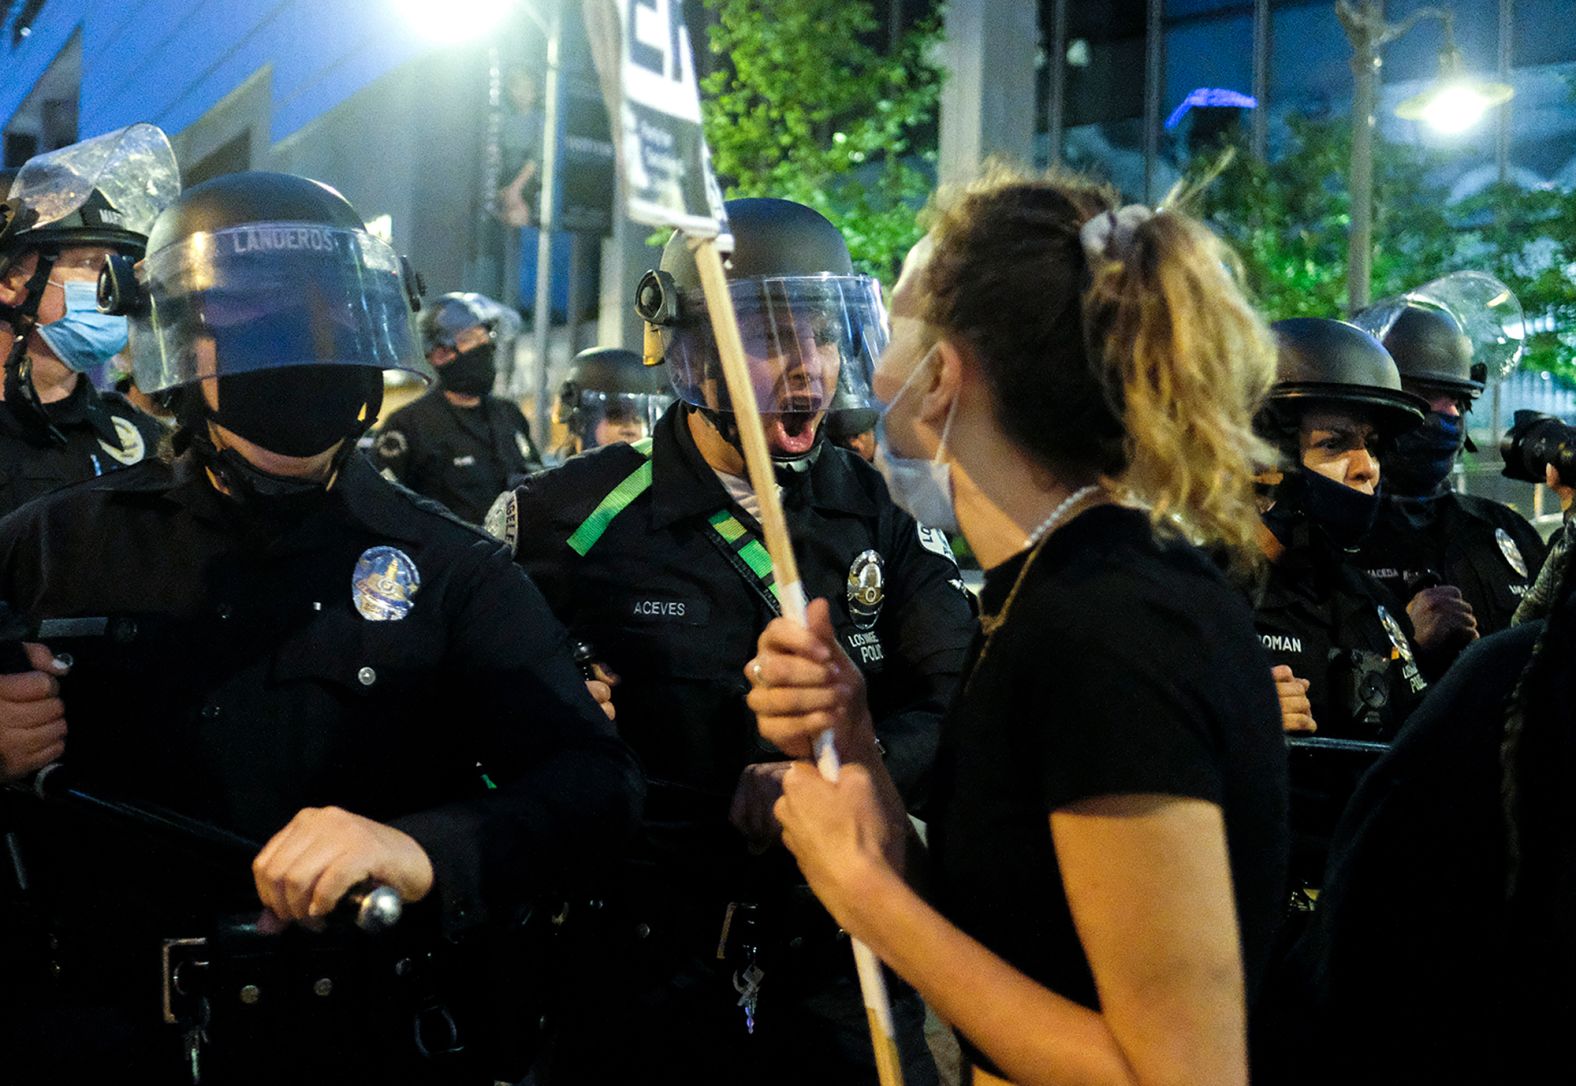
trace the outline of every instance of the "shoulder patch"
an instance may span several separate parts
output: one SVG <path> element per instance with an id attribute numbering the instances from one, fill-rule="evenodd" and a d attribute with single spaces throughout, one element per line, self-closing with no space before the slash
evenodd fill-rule
<path id="1" fill-rule="evenodd" d="M 102 440 L 98 442 L 105 453 L 120 464 L 128 466 L 141 462 L 147 456 L 147 444 L 140 430 L 131 419 L 118 415 L 113 415 L 112 420 L 120 444 L 117 448 Z"/>
<path id="2" fill-rule="evenodd" d="M 956 566 L 957 562 L 945 533 L 937 529 L 929 527 L 923 524 L 918 524 L 918 538 L 921 545 L 924 549 L 944 558 L 951 562 Z"/>
<path id="3" fill-rule="evenodd" d="M 517 551 L 519 513 L 518 512 L 518 497 L 514 490 L 501 492 L 486 514 L 483 525 L 486 532 L 494 538 L 506 544 L 512 555 Z"/>

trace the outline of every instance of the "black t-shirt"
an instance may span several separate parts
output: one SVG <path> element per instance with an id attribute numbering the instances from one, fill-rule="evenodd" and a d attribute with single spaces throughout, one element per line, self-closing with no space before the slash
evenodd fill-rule
<path id="1" fill-rule="evenodd" d="M 1099 1007 L 1094 983 L 1068 907 L 1047 822 L 1050 812 L 1099 795 L 1153 793 L 1205 799 L 1224 811 L 1250 1003 L 1263 976 L 1283 903 L 1287 842 L 1286 756 L 1270 669 L 1245 603 L 1201 553 L 1186 546 L 1157 543 L 1144 513 L 1112 506 L 1093 509 L 1063 527 L 1044 546 L 1020 587 L 1008 616 L 945 719 L 930 822 L 940 908 L 952 921 L 1037 982 L 1090 1008 Z M 1027 558 L 1022 554 L 985 574 L 984 613 L 999 613 Z"/>

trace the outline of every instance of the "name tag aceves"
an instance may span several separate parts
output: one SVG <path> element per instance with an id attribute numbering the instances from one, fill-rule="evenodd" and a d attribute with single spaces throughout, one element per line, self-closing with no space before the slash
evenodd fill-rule
<path id="1" fill-rule="evenodd" d="M 622 616 L 625 621 L 638 624 L 659 624 L 702 625 L 707 621 L 709 609 L 705 601 L 680 598 L 653 596 L 640 596 L 624 602 Z"/>

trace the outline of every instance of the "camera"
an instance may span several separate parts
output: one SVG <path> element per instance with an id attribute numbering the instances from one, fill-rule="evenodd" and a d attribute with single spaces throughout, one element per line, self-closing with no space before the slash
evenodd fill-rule
<path id="1" fill-rule="evenodd" d="M 1504 462 L 1503 477 L 1534 483 L 1545 482 L 1545 465 L 1553 465 L 1562 482 L 1576 485 L 1576 430 L 1554 416 L 1526 410 L 1517 410 L 1513 417 L 1513 424 L 1501 439 L 1500 449 Z"/>

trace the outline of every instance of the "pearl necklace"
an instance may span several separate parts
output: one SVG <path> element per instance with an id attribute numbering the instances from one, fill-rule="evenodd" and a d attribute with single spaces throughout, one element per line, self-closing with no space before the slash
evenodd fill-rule
<path id="1" fill-rule="evenodd" d="M 1043 538 L 1056 529 L 1077 505 L 1103 488 L 1097 484 L 1090 484 L 1076 490 L 1065 499 L 1036 527 L 1026 537 L 1024 547 L 1029 548 L 1036 546 Z"/>
<path id="2" fill-rule="evenodd" d="M 1097 484 L 1090 484 L 1075 491 L 1059 504 L 1026 538 L 1025 547 L 1031 549 L 997 615 L 980 615 L 979 622 L 985 641 L 973 670 L 977 671 L 988 651 L 991 639 L 1004 623 L 1029 570 L 1049 536 L 1095 495 L 1106 496 L 1105 488 Z"/>

